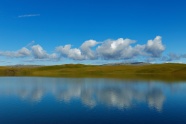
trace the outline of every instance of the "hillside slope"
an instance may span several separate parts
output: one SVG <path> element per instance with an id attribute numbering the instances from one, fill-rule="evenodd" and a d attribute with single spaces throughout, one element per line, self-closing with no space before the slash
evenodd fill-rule
<path id="1" fill-rule="evenodd" d="M 3 67 L 5 66 L 0 67 L 0 76 L 40 76 L 61 77 L 105 77 L 110 78 L 108 77 L 117 78 L 129 78 L 155 79 L 160 79 L 177 80 L 177 79 L 182 80 L 186 80 L 186 64 L 159 64 L 139 65 L 101 65 L 103 66 L 97 65 L 92 65 L 72 64 L 67 64 L 65 65 L 44 66 L 38 66 L 34 67 L 30 66 L 16 67 Z"/>

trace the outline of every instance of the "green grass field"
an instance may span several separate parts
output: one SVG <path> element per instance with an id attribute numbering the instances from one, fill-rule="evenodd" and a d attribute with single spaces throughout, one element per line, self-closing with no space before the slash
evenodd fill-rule
<path id="1" fill-rule="evenodd" d="M 38 66 L 34 67 L 30 66 L 11 67 L 7 66 L 1 66 L 0 69 L 0 76 L 35 76 L 56 77 L 89 77 L 96 78 L 98 77 L 103 78 L 101 77 L 108 78 L 119 78 L 132 79 L 151 80 L 155 80 L 176 81 L 186 81 L 186 64 L 159 64 L 139 65 L 92 65 L 72 64 L 67 64 L 65 65 L 45 66 Z"/>

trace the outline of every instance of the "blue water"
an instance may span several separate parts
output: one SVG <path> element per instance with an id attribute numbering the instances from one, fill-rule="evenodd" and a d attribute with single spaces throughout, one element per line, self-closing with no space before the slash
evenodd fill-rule
<path id="1" fill-rule="evenodd" d="M 166 124 L 164 123 L 173 124 L 186 124 L 186 82 L 169 83 L 154 81 L 129 81 L 118 79 L 107 79 L 85 78 L 62 78 L 20 77 L 0 77 L 0 124 L 66 124 L 74 123 L 87 124 L 140 124 L 138 123 L 147 124 Z"/>

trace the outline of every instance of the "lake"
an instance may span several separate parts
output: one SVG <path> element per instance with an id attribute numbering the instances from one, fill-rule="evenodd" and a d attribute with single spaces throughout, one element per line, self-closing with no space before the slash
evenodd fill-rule
<path id="1" fill-rule="evenodd" d="M 169 83 L 157 81 L 147 81 L 131 80 L 115 79 L 93 78 L 54 78 L 32 77 L 0 77 L 0 124 L 63 124 L 67 123 L 69 124 L 73 123 L 98 124 L 140 124 L 157 124 L 164 123 L 173 124 L 186 124 L 186 82 L 181 82 Z"/>

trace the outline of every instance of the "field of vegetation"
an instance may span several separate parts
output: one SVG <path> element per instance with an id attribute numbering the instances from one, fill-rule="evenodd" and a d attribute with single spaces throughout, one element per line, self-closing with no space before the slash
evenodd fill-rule
<path id="1" fill-rule="evenodd" d="M 34 76 L 55 77 L 89 77 L 96 78 L 98 77 L 103 78 L 101 77 L 108 78 L 118 78 L 133 79 L 150 80 L 154 80 L 175 81 L 186 81 L 186 64 L 157 64 L 137 65 L 92 65 L 72 64 L 68 64 L 64 65 L 44 66 L 1 66 L 0 69 L 0 76 Z"/>

